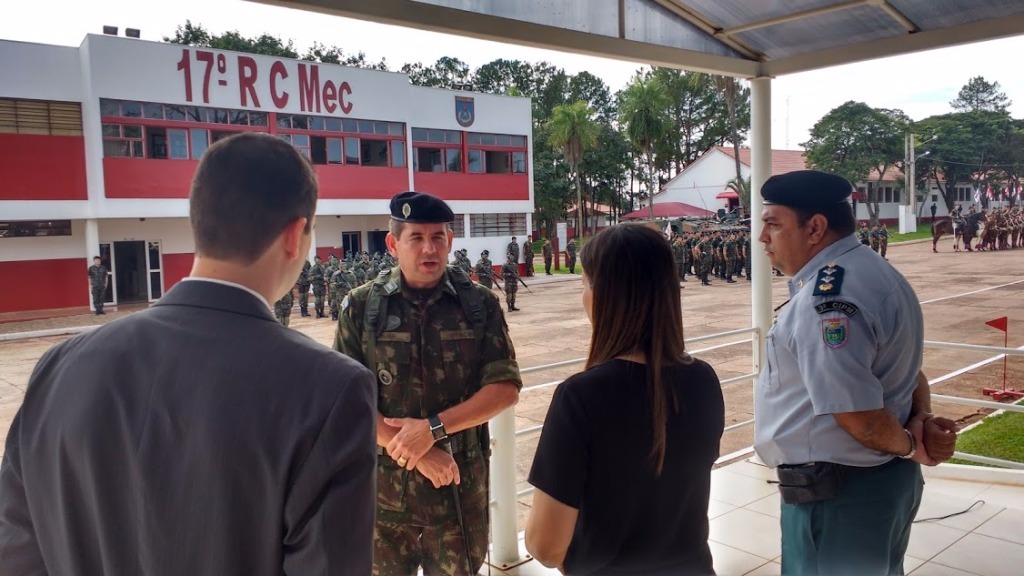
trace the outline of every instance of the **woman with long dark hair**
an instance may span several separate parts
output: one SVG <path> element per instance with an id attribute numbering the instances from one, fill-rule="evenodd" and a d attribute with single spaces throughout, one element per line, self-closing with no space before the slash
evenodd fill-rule
<path id="1" fill-rule="evenodd" d="M 593 328 L 586 370 L 564 381 L 554 392 L 528 481 L 537 488 L 526 532 L 527 550 L 543 564 L 570 574 L 626 573 L 637 574 L 714 574 L 707 538 L 711 467 L 717 458 L 724 425 L 724 406 L 719 380 L 712 367 L 685 352 L 678 276 L 672 250 L 662 233 L 643 225 L 617 225 L 599 233 L 585 245 L 580 256 L 583 267 L 583 304 Z"/>

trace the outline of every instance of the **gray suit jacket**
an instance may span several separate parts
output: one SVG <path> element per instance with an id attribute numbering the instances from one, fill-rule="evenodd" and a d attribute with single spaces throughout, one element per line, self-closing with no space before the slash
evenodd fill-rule
<path id="1" fill-rule="evenodd" d="M 0 474 L 0 575 L 175 575 L 370 575 L 376 487 L 376 385 L 369 371 L 352 360 L 278 324 L 264 304 L 244 290 L 211 282 L 189 281 L 178 284 L 151 308 L 71 339 L 49 350 L 34 369 L 23 404 L 10 429 Z"/>

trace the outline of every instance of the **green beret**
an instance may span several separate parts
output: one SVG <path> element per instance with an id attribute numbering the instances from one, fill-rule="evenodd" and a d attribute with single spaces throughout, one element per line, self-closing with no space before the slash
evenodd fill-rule
<path id="1" fill-rule="evenodd" d="M 812 170 L 802 170 L 774 176 L 768 179 L 762 187 L 761 194 L 765 205 L 775 204 L 803 210 L 810 210 L 826 208 L 847 201 L 853 190 L 853 186 L 843 177 L 833 174 Z"/>
<path id="2" fill-rule="evenodd" d="M 391 218 L 397 221 L 413 223 L 451 223 L 454 219 L 454 214 L 448 205 L 442 200 L 429 194 L 407 191 L 395 195 L 390 202 L 390 210 Z"/>

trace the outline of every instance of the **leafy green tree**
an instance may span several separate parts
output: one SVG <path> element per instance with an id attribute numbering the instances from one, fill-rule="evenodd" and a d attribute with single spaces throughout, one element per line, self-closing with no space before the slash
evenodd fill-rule
<path id="1" fill-rule="evenodd" d="M 401 71 L 409 76 L 411 83 L 415 85 L 451 89 L 459 89 L 462 85 L 471 83 L 472 77 L 469 66 L 457 58 L 445 56 L 438 59 L 433 65 L 425 66 L 420 63 L 402 65 Z"/>
<path id="2" fill-rule="evenodd" d="M 656 193 L 658 188 L 655 176 L 654 153 L 656 145 L 667 136 L 670 120 L 666 112 L 671 101 L 663 84 L 655 77 L 648 78 L 638 77 L 621 93 L 619 107 L 619 118 L 626 128 L 625 132 L 629 141 L 643 153 L 648 169 L 648 190 L 650 219 L 654 219 L 653 197 Z"/>
<path id="3" fill-rule="evenodd" d="M 729 181 L 725 187 L 736 192 L 739 198 L 739 202 L 745 215 L 750 215 L 750 208 L 751 190 L 752 186 L 750 177 L 744 178 L 740 176 Z"/>
<path id="4" fill-rule="evenodd" d="M 593 120 L 594 111 L 582 100 L 571 104 L 555 106 L 550 122 L 550 133 L 547 140 L 553 147 L 561 149 L 565 160 L 574 178 L 577 208 L 577 236 L 585 229 L 586 223 L 583 218 L 582 183 L 580 167 L 586 151 L 596 146 L 600 125 Z"/>
<path id="5" fill-rule="evenodd" d="M 737 103 L 742 87 L 737 79 L 724 76 L 716 76 L 716 87 L 725 100 L 728 112 L 730 128 L 730 138 L 734 151 L 735 182 L 743 182 L 740 158 L 740 143 L 739 122 L 737 108 Z M 744 207 L 744 211 L 749 211 L 749 195 L 748 202 Z"/>
<path id="6" fill-rule="evenodd" d="M 614 118 L 615 107 L 612 95 L 606 83 L 601 79 L 588 72 L 584 71 L 569 78 L 567 97 L 568 102 L 584 101 L 594 111 L 596 121 L 603 123 L 611 123 Z"/>
<path id="7" fill-rule="evenodd" d="M 354 54 L 346 54 L 340 47 L 334 46 L 330 47 L 315 41 L 302 57 L 303 60 L 361 68 L 385 71 L 389 70 L 386 60 L 382 58 L 379 62 L 370 62 L 367 58 L 365 52 L 361 51 Z"/>
<path id="8" fill-rule="evenodd" d="M 586 152 L 580 169 L 583 175 L 584 205 L 589 197 L 592 210 L 596 210 L 596 203 L 605 204 L 611 208 L 613 214 L 621 213 L 623 194 L 627 185 L 627 175 L 630 168 L 630 145 L 623 133 L 608 123 L 600 123 L 599 145 Z M 596 219 L 592 220 L 591 234 L 596 233 Z"/>
<path id="9" fill-rule="evenodd" d="M 185 25 L 177 27 L 174 37 L 164 37 L 163 41 L 171 43 L 273 56 L 295 59 L 299 57 L 292 40 L 284 41 L 280 38 L 266 33 L 252 38 L 246 38 L 236 31 L 230 31 L 220 35 L 211 34 L 201 25 L 194 25 L 187 19 Z"/>
<path id="10" fill-rule="evenodd" d="M 1000 91 L 1000 86 L 998 82 L 989 83 L 981 76 L 977 76 L 970 79 L 967 84 L 962 87 L 957 98 L 950 102 L 951 107 L 957 112 L 975 112 L 979 111 L 998 112 L 1006 112 L 1011 103 L 1006 94 Z"/>

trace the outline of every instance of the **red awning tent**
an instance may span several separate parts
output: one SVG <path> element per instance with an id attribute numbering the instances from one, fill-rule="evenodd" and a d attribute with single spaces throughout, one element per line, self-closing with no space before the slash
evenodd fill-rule
<path id="1" fill-rule="evenodd" d="M 726 190 L 716 195 L 716 199 L 731 199 L 738 200 L 739 198 L 738 193 L 733 190 Z"/>
<path id="2" fill-rule="evenodd" d="M 672 219 L 690 217 L 697 217 L 695 218 L 715 216 L 714 212 L 684 203 L 674 202 L 654 203 L 654 219 Z M 649 208 L 645 207 L 621 216 L 619 220 L 637 220 L 650 218 L 650 212 Z"/>

